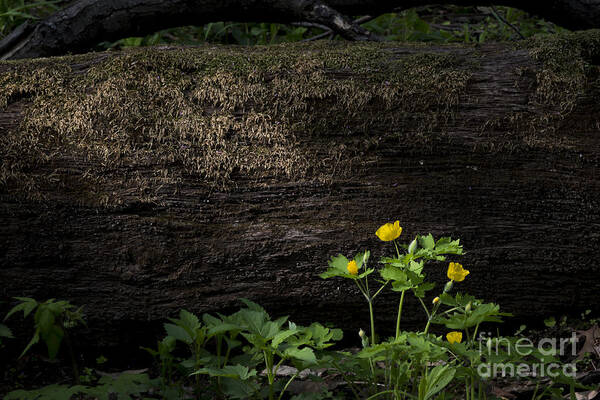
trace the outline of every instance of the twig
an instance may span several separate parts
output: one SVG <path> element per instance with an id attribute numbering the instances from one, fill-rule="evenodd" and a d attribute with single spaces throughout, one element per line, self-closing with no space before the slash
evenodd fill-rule
<path id="1" fill-rule="evenodd" d="M 308 42 L 318 40 L 325 38 L 329 36 L 331 40 L 334 37 L 335 33 L 333 30 L 328 27 L 321 24 L 302 22 L 297 23 L 292 24 L 298 26 L 319 28 L 325 30 L 325 32 L 303 40 L 300 42 Z M 369 16 L 364 16 L 352 21 L 353 24 L 358 25 L 371 21 L 375 17 Z"/>
<path id="2" fill-rule="evenodd" d="M 491 5 L 490 8 L 494 16 L 502 22 L 507 25 L 511 28 L 519 35 L 521 39 L 525 39 L 525 38 L 521 33 L 518 28 L 509 22 L 502 16 L 498 13 L 493 5 Z"/>
<path id="3" fill-rule="evenodd" d="M 327 26 L 330 30 L 338 34 L 345 39 L 353 41 L 382 41 L 378 36 L 364 28 L 322 1 L 318 0 L 307 0 L 299 2 L 297 14 L 300 20 L 320 24 Z"/>

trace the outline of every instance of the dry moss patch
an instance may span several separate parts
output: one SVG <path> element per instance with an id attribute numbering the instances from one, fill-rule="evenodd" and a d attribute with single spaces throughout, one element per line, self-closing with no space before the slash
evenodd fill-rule
<path id="1" fill-rule="evenodd" d="M 531 102 L 534 108 L 540 111 L 536 116 L 528 117 L 526 121 L 532 134 L 533 141 L 544 142 L 544 135 L 548 135 L 556 132 L 569 130 L 568 125 L 578 124 L 581 114 L 598 113 L 597 100 L 600 96 L 600 29 L 559 35 L 548 35 L 538 36 L 518 46 L 528 49 L 532 57 L 540 66 L 536 73 L 536 90 Z"/>
<path id="2" fill-rule="evenodd" d="M 155 202 L 183 181 L 206 187 L 230 188 L 239 180 L 258 182 L 274 178 L 328 180 L 334 175 L 348 173 L 366 160 L 365 151 L 383 140 L 395 137 L 415 141 L 426 141 L 443 115 L 456 105 L 465 88 L 470 75 L 452 55 L 428 52 L 425 46 L 412 56 L 396 57 L 390 45 L 333 43 L 329 44 L 264 47 L 221 47 L 141 49 L 115 54 L 98 54 L 0 64 L 0 110 L 21 99 L 26 99 L 25 113 L 21 125 L 0 137 L 1 159 L 0 183 L 13 192 L 39 199 L 56 185 L 78 193 L 82 203 L 119 204 L 129 195 Z"/>

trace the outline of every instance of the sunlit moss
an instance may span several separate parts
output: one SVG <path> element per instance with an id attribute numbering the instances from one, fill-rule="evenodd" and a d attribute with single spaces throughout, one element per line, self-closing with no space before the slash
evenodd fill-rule
<path id="1" fill-rule="evenodd" d="M 10 189 L 38 199 L 54 181 L 79 194 L 83 204 L 120 204 L 132 197 L 161 202 L 168 190 L 175 190 L 183 181 L 208 188 L 229 189 L 241 180 L 259 183 L 278 177 L 326 182 L 334 176 L 344 176 L 373 159 L 366 151 L 383 141 L 400 139 L 410 144 L 426 143 L 446 120 L 466 87 L 470 74 L 451 54 L 428 51 L 428 46 L 414 45 L 414 55 L 395 55 L 393 45 L 321 43 L 251 48 L 211 46 L 191 48 L 138 49 L 116 54 L 99 54 L 0 64 L 0 106 L 5 107 L 26 96 L 25 111 L 20 127 L 1 138 L 2 158 L 1 182 Z M 74 171 L 61 170 L 66 165 L 73 165 Z M 31 170 L 40 171 L 40 176 L 31 175 Z"/>

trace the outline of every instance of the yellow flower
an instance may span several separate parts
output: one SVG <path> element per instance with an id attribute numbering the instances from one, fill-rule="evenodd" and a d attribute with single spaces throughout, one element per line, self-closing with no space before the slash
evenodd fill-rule
<path id="1" fill-rule="evenodd" d="M 448 278 L 453 281 L 460 282 L 464 280 L 466 276 L 470 273 L 468 270 L 463 269 L 462 265 L 458 263 L 451 262 L 449 265 L 447 273 Z"/>
<path id="2" fill-rule="evenodd" d="M 462 332 L 452 331 L 454 332 L 449 332 L 446 336 L 447 339 L 450 344 L 457 343 L 461 343 L 462 339 Z"/>
<path id="3" fill-rule="evenodd" d="M 347 268 L 350 274 L 353 275 L 357 275 L 358 273 L 358 267 L 356 261 L 352 260 L 347 264 Z"/>
<path id="4" fill-rule="evenodd" d="M 397 238 L 401 235 L 402 229 L 399 225 L 399 221 L 397 221 L 393 224 L 391 223 L 387 223 L 383 225 L 377 230 L 375 234 L 379 237 L 380 240 L 385 241 L 391 241 Z"/>
<path id="5" fill-rule="evenodd" d="M 432 302 L 433 304 L 437 304 L 440 300 L 440 299 L 439 297 L 435 297 Z"/>

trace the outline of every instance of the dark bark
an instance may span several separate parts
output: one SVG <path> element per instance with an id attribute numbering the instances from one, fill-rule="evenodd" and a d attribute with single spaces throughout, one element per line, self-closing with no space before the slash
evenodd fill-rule
<path id="1" fill-rule="evenodd" d="M 401 237 L 407 243 L 417 232 L 461 238 L 467 254 L 460 260 L 472 273 L 458 289 L 501 304 L 504 311 L 515 312 L 520 320 L 598 308 L 600 203 L 600 143 L 599 72 L 582 34 L 572 42 L 556 40 L 558 54 L 582 46 L 581 53 L 567 54 L 568 61 L 583 66 L 575 88 L 543 59 L 531 56 L 548 44 L 532 43 L 529 49 L 515 49 L 506 44 L 476 47 L 387 47 L 348 45 L 346 56 L 376 50 L 354 65 L 312 63 L 340 50 L 340 44 L 268 49 L 252 55 L 239 48 L 168 49 L 80 56 L 66 59 L 0 64 L 0 77 L 6 84 L 0 95 L 7 105 L 0 110 L 0 131 L 5 141 L 0 149 L 5 174 L 0 189 L 0 295 L 65 298 L 85 307 L 92 326 L 106 333 L 128 324 L 157 322 L 183 308 L 198 312 L 233 309 L 240 297 L 252 298 L 275 314 L 291 314 L 296 321 L 320 320 L 348 329 L 367 328 L 366 305 L 354 286 L 345 281 L 318 279 L 330 256 L 371 248 L 374 259 L 392 252 L 373 235 L 380 224 L 398 219 L 405 230 Z M 167 82 L 147 95 L 143 78 L 131 84 L 115 102 L 116 114 L 94 119 L 91 127 L 71 130 L 73 114 L 88 113 L 87 98 L 119 85 L 104 85 L 118 73 L 129 74 L 138 67 L 145 78 L 184 77 L 177 114 L 193 111 L 198 118 L 213 113 L 240 118 L 258 111 L 293 128 L 294 144 L 313 169 L 298 177 L 274 169 L 232 170 L 226 190 L 214 185 L 213 179 L 179 161 L 163 162 L 153 158 L 167 150 L 165 142 L 144 134 L 151 126 L 139 115 L 133 101 L 164 101 L 179 85 Z M 233 72 L 242 58 L 259 68 L 262 60 L 281 60 L 283 68 L 265 73 L 233 109 L 209 97 L 191 97 L 213 81 L 201 81 L 203 64 L 166 64 L 162 57 L 210 59 L 225 51 L 232 52 L 218 61 L 218 74 Z M 136 158 L 125 151 L 108 163 L 95 152 L 105 143 L 112 153 L 113 134 L 124 134 L 136 152 L 148 148 L 150 152 Z M 389 293 L 376 302 L 377 323 L 391 329 L 398 296 Z M 286 90 L 260 91 L 283 79 L 280 88 L 292 87 L 307 74 L 314 94 L 292 98 Z M 450 77 L 467 75 L 456 98 L 446 100 Z M 407 325 L 422 322 L 420 308 L 411 300 L 404 315 Z M 389 104 L 367 91 L 401 85 Z M 260 104 L 301 104 L 294 112 L 262 108 Z M 429 277 L 444 285 L 445 265 L 430 268 Z M 80 99 L 65 113 L 61 94 Z M 231 99 L 236 86 L 225 86 L 216 95 Z M 545 79 L 557 79 L 548 86 L 552 91 L 540 98 Z M 45 88 L 42 79 L 59 81 L 58 89 Z M 356 92 L 334 89 L 344 84 L 359 85 Z M 444 72 L 437 90 L 426 83 Z M 197 149 L 203 155 L 216 151 L 208 144 Z M 426 81 L 406 82 L 412 71 Z M 339 106 L 351 96 L 366 100 Z M 126 68 L 120 72 L 111 70 L 121 59 Z M 249 133 L 233 130 L 223 140 Z M 177 179 L 152 180 L 162 172 Z M 249 164 L 260 149 L 248 149 Z M 24 86 L 18 90 L 8 88 L 15 80 Z M 82 86 L 72 84 L 90 76 Z M 96 133 L 100 139 L 87 147 Z M 422 93 L 434 90 L 431 99 Z M 246 71 L 256 76 L 254 66 Z"/>
<path id="2" fill-rule="evenodd" d="M 345 16 L 366 14 L 373 15 L 428 4 L 422 1 L 358 0 L 204 0 L 200 1 L 172 0 L 167 1 L 157 0 L 79 0 L 36 25 L 15 31 L 0 43 L 0 57 L 7 59 L 42 57 L 90 51 L 102 41 L 109 41 L 131 36 L 146 35 L 165 28 L 187 25 L 199 25 L 213 21 L 266 22 L 290 22 L 307 21 L 325 25 L 348 39 L 357 40 L 370 39 L 371 35 L 361 27 L 353 23 Z M 516 7 L 532 13 L 572 30 L 600 28 L 600 0 L 568 0 L 534 1 L 499 0 L 493 4 Z M 472 0 L 438 1 L 433 4 L 487 5 L 489 3 Z"/>

